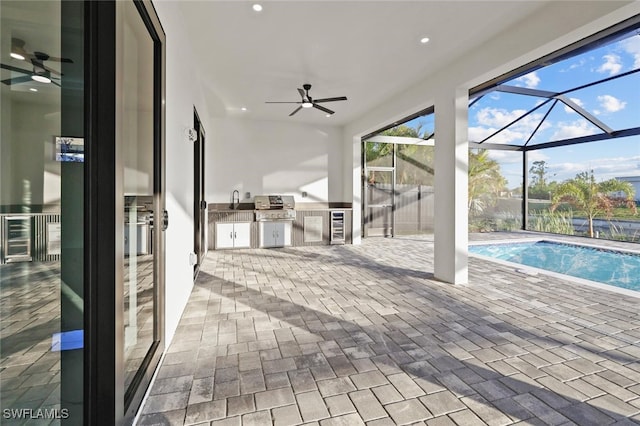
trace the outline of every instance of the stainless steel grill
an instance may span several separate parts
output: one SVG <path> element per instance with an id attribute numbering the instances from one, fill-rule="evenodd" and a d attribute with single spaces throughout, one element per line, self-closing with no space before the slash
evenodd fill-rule
<path id="1" fill-rule="evenodd" d="M 294 196 L 272 195 L 260 195 L 254 197 L 256 221 L 292 221 L 296 219 L 295 205 Z"/>

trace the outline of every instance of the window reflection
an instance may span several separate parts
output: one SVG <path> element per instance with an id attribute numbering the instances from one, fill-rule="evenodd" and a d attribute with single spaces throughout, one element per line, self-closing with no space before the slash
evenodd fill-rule
<path id="1" fill-rule="evenodd" d="M 33 414 L 45 409 L 54 423 L 64 420 L 66 424 L 82 424 L 84 333 L 83 329 L 84 237 L 84 163 L 79 161 L 66 162 L 66 154 L 77 157 L 79 142 L 84 141 L 83 92 L 83 2 L 37 1 L 1 1 L 0 6 L 0 27 L 2 31 L 0 50 L 0 247 L 0 380 L 2 387 L 0 407 L 15 411 L 3 412 L 3 422 L 22 424 Z M 62 140 L 75 141 L 74 152 L 57 153 Z"/>

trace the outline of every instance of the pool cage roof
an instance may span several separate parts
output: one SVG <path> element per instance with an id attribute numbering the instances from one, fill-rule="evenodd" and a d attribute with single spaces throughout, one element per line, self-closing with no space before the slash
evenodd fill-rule
<path id="1" fill-rule="evenodd" d="M 470 90 L 469 147 L 493 150 L 528 151 L 640 135 L 640 14 L 616 25 Z M 419 139 L 433 140 L 433 118 L 434 108 L 430 107 L 389 125 L 362 138 L 363 141 L 392 142 L 387 135 L 394 134 L 393 130 L 402 125 L 420 129 Z M 633 65 L 624 64 L 624 59 L 633 61 Z M 414 139 L 408 143 L 420 143 Z M 393 143 L 400 141 L 394 137 Z"/>

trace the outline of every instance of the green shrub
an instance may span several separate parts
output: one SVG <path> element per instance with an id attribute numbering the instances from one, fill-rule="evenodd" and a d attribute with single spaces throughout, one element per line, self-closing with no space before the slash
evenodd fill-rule
<path id="1" fill-rule="evenodd" d="M 559 211 L 551 212 L 547 210 L 533 211 L 529 218 L 529 224 L 528 229 L 533 231 L 571 235 L 575 234 L 573 223 L 573 215 L 571 210 L 565 212 Z"/>

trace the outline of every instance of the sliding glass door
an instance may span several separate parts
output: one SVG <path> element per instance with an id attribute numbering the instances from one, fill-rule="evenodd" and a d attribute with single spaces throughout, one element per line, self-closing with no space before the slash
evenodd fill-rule
<path id="1" fill-rule="evenodd" d="M 116 278 L 117 294 L 122 302 L 122 334 L 120 354 L 123 358 L 118 373 L 123 382 L 125 416 L 134 412 L 146 388 L 161 351 L 162 329 L 161 301 L 164 284 L 164 229 L 165 221 L 163 180 L 162 129 L 160 123 L 162 74 L 160 40 L 144 4 L 130 1 L 118 1 L 116 5 L 116 151 L 117 166 L 116 170 L 117 232 L 124 237 L 116 247 L 116 270 L 124 272 Z"/>

